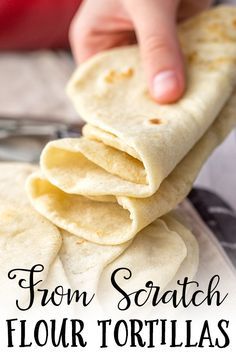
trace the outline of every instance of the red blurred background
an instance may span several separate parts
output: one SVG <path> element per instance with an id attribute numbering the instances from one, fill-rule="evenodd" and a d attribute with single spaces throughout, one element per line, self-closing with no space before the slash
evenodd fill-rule
<path id="1" fill-rule="evenodd" d="M 64 48 L 69 46 L 68 37 L 68 31 L 70 22 L 74 14 L 82 1 L 83 0 L 0 0 L 0 50 L 16 50 L 48 48 Z"/>

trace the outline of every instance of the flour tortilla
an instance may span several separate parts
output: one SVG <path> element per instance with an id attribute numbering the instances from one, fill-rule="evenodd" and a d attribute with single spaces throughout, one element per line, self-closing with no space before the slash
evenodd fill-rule
<path id="1" fill-rule="evenodd" d="M 132 274 L 129 280 L 130 273 L 126 270 L 119 271 L 115 278 L 118 285 L 128 294 L 143 288 L 148 281 L 153 281 L 154 286 L 160 286 L 162 292 L 168 286 L 170 282 L 188 276 L 189 280 L 193 279 L 197 271 L 199 255 L 198 254 L 198 245 L 196 240 L 189 230 L 180 223 L 173 217 L 173 216 L 167 215 L 158 219 L 141 231 L 135 238 L 131 245 L 114 261 L 105 268 L 100 278 L 99 283 L 98 295 L 101 302 L 106 308 L 110 307 L 114 309 L 117 304 L 122 297 L 111 285 L 111 275 L 113 271 L 119 268 L 127 268 L 131 270 Z M 143 292 L 142 296 L 147 297 L 147 293 Z"/>
<path id="2" fill-rule="evenodd" d="M 106 265 L 110 263 L 122 253 L 131 244 L 129 242 L 114 246 L 105 246 L 96 244 L 85 240 L 67 232 L 62 230 L 62 246 L 60 250 L 59 256 L 68 278 L 73 289 L 78 289 L 81 291 L 89 291 L 91 294 L 96 291 L 98 285 L 98 281 L 101 274 Z"/>
<path id="3" fill-rule="evenodd" d="M 172 212 L 161 218 L 168 225 L 169 229 L 178 233 L 181 237 L 185 244 L 187 250 L 187 254 L 185 258 L 178 269 L 174 277 L 168 285 L 168 288 L 175 288 L 177 280 L 183 280 L 186 276 L 190 280 L 194 279 L 198 269 L 199 261 L 199 248 L 198 243 L 196 238 L 190 230 L 176 218 L 175 213 Z"/>
<path id="4" fill-rule="evenodd" d="M 79 114 L 88 124 L 83 131 L 84 137 L 80 139 L 68 139 L 56 141 L 48 144 L 41 157 L 41 169 L 46 178 L 53 184 L 65 192 L 72 194 L 100 196 L 109 195 L 143 198 L 154 194 L 161 184 L 199 140 L 211 125 L 233 92 L 236 82 L 236 7 L 216 7 L 191 19 L 179 27 L 180 39 L 187 63 L 187 89 L 185 95 L 177 103 L 168 105 L 158 105 L 149 95 L 140 58 L 138 47 L 134 46 L 114 49 L 97 55 L 80 66 L 73 76 L 68 86 L 68 94 Z"/>
<path id="5" fill-rule="evenodd" d="M 139 280 L 139 284 L 135 283 L 138 286 L 142 286 L 144 281 L 151 279 L 155 271 L 155 278 L 162 287 L 166 286 L 173 278 L 180 266 L 186 272 L 185 276 L 189 275 L 193 276 L 196 272 L 198 261 L 198 249 L 197 242 L 192 234 L 172 217 L 167 216 L 157 220 L 140 232 L 132 241 L 125 244 L 110 246 L 99 245 L 89 242 L 67 232 L 62 232 L 63 243 L 60 252 L 60 259 L 74 289 L 87 290 L 91 293 L 99 291 L 105 294 L 110 285 L 110 271 L 120 267 L 129 267 L 135 273 L 134 277 Z M 188 270 L 186 267 L 190 266 Z"/>
<path id="6" fill-rule="evenodd" d="M 27 176 L 35 170 L 35 167 L 27 164 L 7 163 L 0 163 L 0 197 L 1 201 L 0 210 L 0 278 L 1 286 L 0 299 L 1 313 L 9 314 L 16 309 L 15 302 L 18 299 L 21 305 L 28 303 L 29 291 L 19 287 L 18 283 L 21 277 L 29 277 L 28 273 L 19 271 L 15 272 L 16 278 L 12 280 L 8 279 L 8 272 L 16 268 L 29 269 L 36 264 L 41 264 L 45 267 L 41 273 L 37 273 L 34 278 L 35 282 L 45 279 L 61 245 L 61 236 L 59 230 L 46 219 L 33 210 L 28 201 L 24 189 L 24 183 Z M 41 283 L 36 285 L 37 289 Z"/>
<path id="7" fill-rule="evenodd" d="M 69 318 L 73 318 L 75 315 L 75 306 L 73 302 L 68 305 L 66 296 L 63 298 L 58 311 L 58 307 L 52 304 L 53 303 L 48 303 L 47 306 L 43 307 L 41 305 L 42 296 L 45 289 L 49 291 L 49 294 L 58 290 L 58 293 L 62 292 L 62 286 L 65 295 L 69 289 L 72 289 L 72 285 L 69 280 L 69 278 L 66 273 L 64 265 L 61 260 L 58 253 L 56 257 L 51 265 L 48 273 L 46 278 L 39 284 L 39 288 L 42 291 L 37 293 L 35 298 L 36 306 L 35 310 L 31 317 L 36 318 L 32 316 L 39 316 L 44 319 L 49 319 L 50 321 L 53 317 L 59 321 L 66 317 Z M 56 301 L 59 301 L 59 297 L 56 296 Z"/>
<path id="8" fill-rule="evenodd" d="M 72 194 L 67 194 L 51 184 L 41 173 L 37 172 L 30 176 L 27 182 L 27 192 L 32 204 L 36 210 L 57 225 L 73 234 L 93 242 L 101 244 L 117 244 L 125 242 L 131 239 L 143 228 L 155 220 L 173 209 L 190 191 L 193 183 L 197 176 L 201 167 L 211 153 L 223 140 L 236 124 L 236 91 L 232 96 L 216 120 L 200 140 L 162 183 L 157 192 L 151 197 L 142 199 L 123 197 L 114 197 L 102 200 L 94 200 L 90 197 Z"/>

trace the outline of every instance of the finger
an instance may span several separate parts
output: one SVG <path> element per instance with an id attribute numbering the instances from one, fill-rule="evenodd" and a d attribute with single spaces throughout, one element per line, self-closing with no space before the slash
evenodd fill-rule
<path id="1" fill-rule="evenodd" d="M 93 13 L 90 12 L 89 6 L 90 2 L 88 1 L 84 1 L 71 22 L 69 30 L 69 40 L 72 52 L 74 58 L 78 64 L 82 62 L 87 59 L 90 55 L 90 48 L 89 44 L 92 40 L 92 29 L 89 27 L 93 20 Z"/>
<path id="2" fill-rule="evenodd" d="M 136 38 L 133 32 L 128 32 L 106 33 L 108 32 L 103 33 L 99 31 L 87 32 L 86 37 L 81 38 L 81 37 L 77 35 L 75 36 L 76 40 L 75 45 L 71 44 L 73 55 L 78 63 L 82 63 L 94 55 L 102 51 L 121 46 L 128 45 L 136 43 Z"/>
<path id="3" fill-rule="evenodd" d="M 147 1 L 139 0 L 130 0 L 125 3 L 128 4 L 128 10 L 132 10 L 132 17 L 139 43 L 145 72 L 146 72 L 148 83 L 152 95 L 159 103 L 168 103 L 173 102 L 180 98 L 184 91 L 185 86 L 184 67 L 183 60 L 177 37 L 176 22 L 176 10 L 178 1 L 170 0 L 151 0 Z"/>
<path id="4" fill-rule="evenodd" d="M 100 3 L 89 0 L 83 2 L 83 5 L 74 18 L 71 24 L 69 35 L 70 42 L 73 54 L 77 62 L 81 63 L 93 55 L 99 52 L 116 46 L 132 44 L 136 41 L 136 39 L 131 21 L 127 17 L 127 15 L 119 1 L 113 0 L 104 0 Z"/>

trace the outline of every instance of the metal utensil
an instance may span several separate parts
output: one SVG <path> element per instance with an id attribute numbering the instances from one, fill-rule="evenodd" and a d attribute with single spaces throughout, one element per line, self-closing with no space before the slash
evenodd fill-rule
<path id="1" fill-rule="evenodd" d="M 61 138 L 70 137 L 77 137 L 81 135 L 81 129 L 83 124 L 79 123 L 67 123 L 57 119 L 42 117 L 29 117 L 22 116 L 14 117 L 0 116 L 0 161 L 13 161 L 34 162 L 38 162 L 41 151 L 45 144 L 49 141 Z"/>

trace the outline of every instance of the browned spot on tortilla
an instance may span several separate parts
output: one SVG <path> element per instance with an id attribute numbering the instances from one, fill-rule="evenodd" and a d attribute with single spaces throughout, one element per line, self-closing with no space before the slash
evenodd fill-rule
<path id="1" fill-rule="evenodd" d="M 121 71 L 121 76 L 127 78 L 132 76 L 134 72 L 132 68 L 128 68 L 128 69 L 122 72 Z"/>
<path id="2" fill-rule="evenodd" d="M 160 125 L 164 123 L 163 120 L 162 120 L 158 118 L 152 118 L 148 120 L 149 123 L 155 125 Z"/>
<path id="3" fill-rule="evenodd" d="M 76 241 L 76 244 L 81 244 L 85 242 L 85 240 L 81 240 L 83 239 Z"/>
<path id="4" fill-rule="evenodd" d="M 208 67 L 210 70 L 214 70 L 218 69 L 218 68 L 226 63 L 227 63 L 231 64 L 230 63 L 234 65 L 236 65 L 236 58 L 230 57 L 222 57 L 218 58 L 208 63 Z"/>
<path id="5" fill-rule="evenodd" d="M 208 30 L 211 32 L 216 33 L 216 32 L 218 33 L 222 33 L 223 30 L 224 32 L 224 28 L 222 24 L 217 22 L 212 22 L 214 23 L 210 23 L 208 26 Z"/>
<path id="6" fill-rule="evenodd" d="M 193 63 L 195 63 L 198 59 L 198 55 L 196 51 L 194 51 L 190 53 L 187 55 L 187 58 L 188 62 L 192 64 Z"/>
<path id="7" fill-rule="evenodd" d="M 235 28 L 236 26 L 236 20 L 235 18 L 232 22 L 232 24 Z"/>
<path id="8" fill-rule="evenodd" d="M 152 96 L 151 95 L 149 91 L 150 90 L 145 89 L 147 90 L 143 90 L 145 91 L 143 92 L 145 97 L 146 98 L 153 102 L 156 102 Z"/>
<path id="9" fill-rule="evenodd" d="M 134 70 L 132 68 L 128 68 L 122 71 L 116 71 L 112 69 L 107 73 L 105 77 L 105 81 L 108 83 L 113 83 L 119 80 L 129 78 L 132 76 L 133 76 Z"/>
<path id="10" fill-rule="evenodd" d="M 113 83 L 115 78 L 116 72 L 114 70 L 110 70 L 105 77 L 105 81 L 108 83 Z"/>

